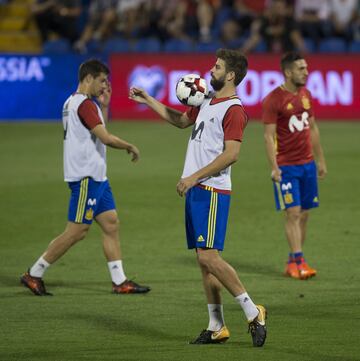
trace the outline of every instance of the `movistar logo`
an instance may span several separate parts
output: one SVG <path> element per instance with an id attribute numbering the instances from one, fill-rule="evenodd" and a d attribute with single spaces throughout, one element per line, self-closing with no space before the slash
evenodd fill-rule
<path id="1" fill-rule="evenodd" d="M 289 120 L 289 128 L 292 133 L 293 133 L 296 131 L 294 130 L 301 131 L 309 126 L 309 122 L 308 121 L 309 115 L 307 111 L 303 112 L 300 121 L 296 115 L 292 115 Z"/>
<path id="2" fill-rule="evenodd" d="M 92 198 L 88 199 L 88 200 L 87 204 L 91 206 L 97 205 L 96 204 L 96 199 L 90 199 Z"/>
<path id="3" fill-rule="evenodd" d="M 287 191 L 291 189 L 292 189 L 292 185 L 290 182 L 286 184 L 282 184 L 281 187 L 281 188 L 283 191 Z"/>
<path id="4" fill-rule="evenodd" d="M 199 132 L 199 137 L 197 138 L 201 139 L 201 136 L 204 129 L 205 123 L 204 125 L 204 121 L 201 121 L 196 129 L 196 124 L 194 125 L 191 137 L 191 140 L 194 140 L 197 136 Z"/>

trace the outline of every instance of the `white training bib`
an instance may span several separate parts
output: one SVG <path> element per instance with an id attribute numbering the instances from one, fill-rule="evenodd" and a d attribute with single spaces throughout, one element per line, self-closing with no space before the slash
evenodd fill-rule
<path id="1" fill-rule="evenodd" d="M 229 108 L 234 105 L 241 105 L 241 101 L 237 98 L 231 99 L 211 105 L 211 98 L 205 100 L 201 106 L 200 111 L 196 119 L 190 139 L 189 139 L 182 178 L 188 177 L 200 169 L 205 167 L 221 154 L 224 150 L 224 139 L 223 120 Z M 200 181 L 200 184 L 223 190 L 231 190 L 231 165 L 218 174 Z"/>
<path id="2" fill-rule="evenodd" d="M 63 109 L 63 114 L 62 118 L 64 130 L 64 180 L 68 182 L 78 181 L 86 177 L 90 177 L 97 181 L 104 181 L 107 179 L 106 174 L 106 146 L 90 132 L 82 122 L 78 114 L 78 107 L 88 98 L 87 95 L 75 93 L 68 98 L 64 104 Z M 96 105 L 99 116 L 103 124 L 105 124 L 100 108 Z"/>

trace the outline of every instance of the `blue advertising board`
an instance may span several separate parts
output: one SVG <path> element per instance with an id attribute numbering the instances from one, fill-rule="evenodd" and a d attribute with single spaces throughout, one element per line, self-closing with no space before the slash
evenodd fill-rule
<path id="1" fill-rule="evenodd" d="M 0 112 L 0 121 L 4 121 L 51 120 L 56 121 L 61 119 L 61 113 L 63 104 L 66 99 L 72 92 L 76 91 L 78 81 L 77 76 L 79 65 L 86 59 L 82 56 L 74 55 L 55 55 L 47 56 L 41 55 L 37 56 L 21 55 L 0 55 L 0 97 L 1 101 Z"/>

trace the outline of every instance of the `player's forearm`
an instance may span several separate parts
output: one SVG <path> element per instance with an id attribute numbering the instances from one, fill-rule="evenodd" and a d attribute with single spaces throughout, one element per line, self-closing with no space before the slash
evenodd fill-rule
<path id="1" fill-rule="evenodd" d="M 120 138 L 114 135 L 110 134 L 109 134 L 108 138 L 105 144 L 106 145 L 113 148 L 120 149 L 124 149 L 129 150 L 127 149 L 131 148 L 131 144 Z"/>
<path id="2" fill-rule="evenodd" d="M 267 158 L 270 166 L 272 170 L 274 170 L 278 169 L 278 166 L 276 158 L 276 150 L 274 140 L 268 136 L 265 135 L 265 143 Z"/>
<path id="3" fill-rule="evenodd" d="M 161 118 L 162 118 L 171 124 L 179 128 L 183 128 L 186 127 L 186 123 L 184 122 L 182 117 L 183 115 L 181 112 L 175 109 L 166 106 L 152 97 L 147 102 L 148 106 L 158 114 L 159 114 Z"/>
<path id="4" fill-rule="evenodd" d="M 238 153 L 228 152 L 225 151 L 216 158 L 215 160 L 199 170 L 192 175 L 196 180 L 198 182 L 199 182 L 204 179 L 214 176 L 218 175 L 221 171 L 225 169 L 237 161 L 238 157 Z"/>
<path id="5" fill-rule="evenodd" d="M 320 137 L 319 131 L 316 125 L 311 129 L 311 139 L 313 151 L 316 160 L 317 160 L 321 162 L 325 162 L 325 160 L 322 148 L 321 146 Z"/>

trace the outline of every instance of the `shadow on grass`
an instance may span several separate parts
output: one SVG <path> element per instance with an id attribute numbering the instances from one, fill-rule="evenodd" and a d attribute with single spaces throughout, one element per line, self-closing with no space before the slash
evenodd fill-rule
<path id="1" fill-rule="evenodd" d="M 258 263 L 252 262 L 254 261 L 242 260 L 235 259 L 232 257 L 224 257 L 225 261 L 227 261 L 239 274 L 243 273 L 254 274 L 258 274 L 266 277 L 277 278 L 283 278 L 282 272 L 277 266 L 259 262 Z M 175 260 L 178 264 L 181 264 L 185 266 L 190 266 L 195 269 L 199 268 L 196 261 L 196 255 L 192 253 L 189 257 L 181 255 L 177 256 Z"/>
<path id="2" fill-rule="evenodd" d="M 283 278 L 282 272 L 277 266 L 259 262 L 257 263 L 247 260 L 236 260 L 232 258 L 229 258 L 228 261 L 237 271 L 239 273 L 248 273 L 257 274 L 265 277 L 274 278 Z"/>
<path id="3" fill-rule="evenodd" d="M 111 284 L 110 280 L 107 284 L 108 288 L 107 289 L 104 282 L 85 281 L 81 280 L 77 281 L 70 280 L 58 280 L 54 279 L 49 281 L 45 281 L 45 284 L 48 291 L 52 293 L 62 287 L 69 289 L 74 289 L 91 291 L 91 293 L 102 294 L 107 290 L 110 294 L 111 290 Z M 7 297 L 12 297 L 19 294 L 24 294 L 33 295 L 30 291 L 20 283 L 21 273 L 17 274 L 6 274 L 2 273 L 0 276 L 0 287 L 13 288 L 15 293 L 8 293 Z M 6 297 L 4 294 L 2 297 Z"/>
<path id="4" fill-rule="evenodd" d="M 187 339 L 183 336 L 171 334 L 164 329 L 162 329 L 155 321 L 153 326 L 137 321 L 129 319 L 130 317 L 125 315 L 120 318 L 113 316 L 97 314 L 77 313 L 70 313 L 65 316 L 71 321 L 76 320 L 87 323 L 89 326 L 98 328 L 112 333 L 121 334 L 125 336 L 133 335 L 137 337 L 140 335 L 145 338 L 152 339 L 156 341 L 161 340 L 173 341 L 186 343 Z"/>
<path id="5" fill-rule="evenodd" d="M 12 287 L 15 285 L 20 285 L 20 280 L 21 274 L 7 274 L 1 273 L 0 276 L 0 286 L 11 287 Z"/>
<path id="6" fill-rule="evenodd" d="M 52 279 L 48 280 L 45 280 L 45 285 L 48 292 L 52 293 L 53 296 L 70 297 L 83 295 L 87 294 L 96 296 L 105 295 L 112 295 L 112 290 L 111 281 L 76 280 L 70 279 Z M 0 293 L 2 298 L 10 298 L 16 296 L 34 296 L 31 291 L 21 284 L 20 280 L 21 274 L 17 275 L 9 274 L 0 274 Z M 166 278 L 165 280 L 161 277 L 153 280 L 147 284 L 152 288 L 151 295 L 157 290 L 162 290 L 165 286 L 174 287 L 174 285 L 181 286 L 187 284 L 191 285 L 199 279 L 191 277 L 179 279 L 174 275 Z M 124 295 L 122 296 L 141 297 L 146 297 L 148 294 L 139 294 L 135 295 Z"/>

